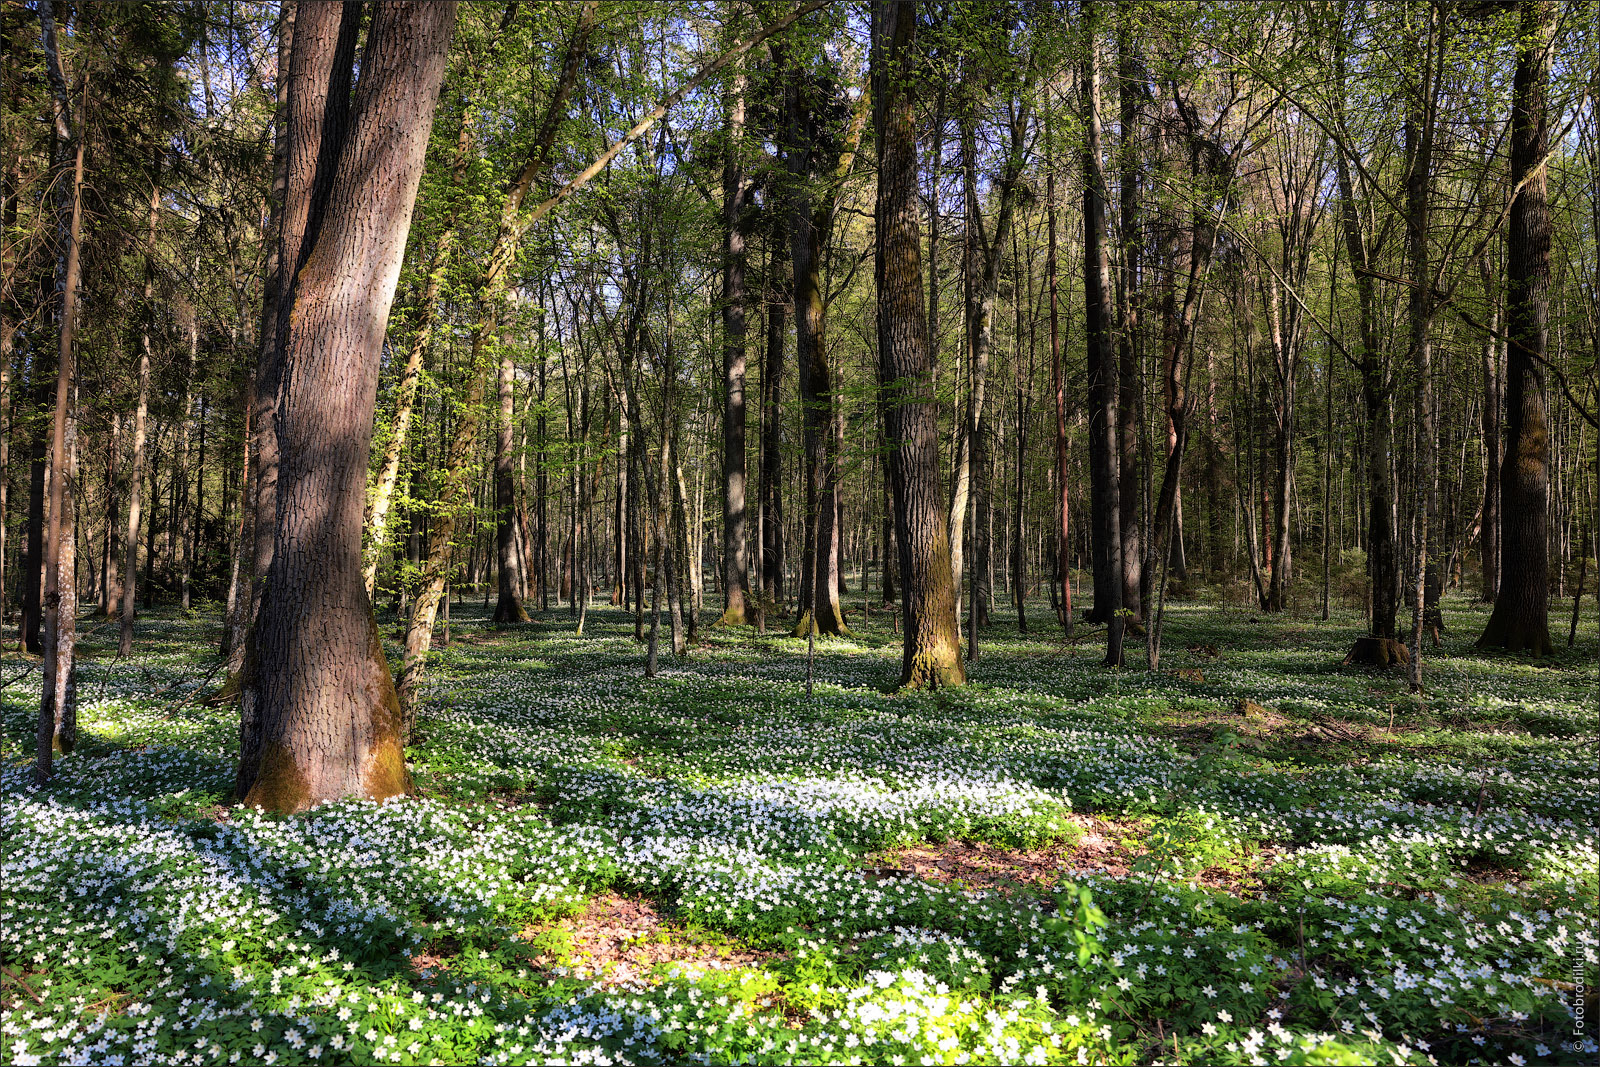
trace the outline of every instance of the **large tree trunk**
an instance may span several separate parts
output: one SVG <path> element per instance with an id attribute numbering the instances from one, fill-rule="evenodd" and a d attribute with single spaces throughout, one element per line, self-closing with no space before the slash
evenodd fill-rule
<path id="1" fill-rule="evenodd" d="M 1108 625 L 1107 666 L 1122 666 L 1124 621 L 1120 486 L 1117 444 L 1118 368 L 1113 347 L 1109 260 L 1106 245 L 1106 182 L 1102 151 L 1098 24 L 1095 0 L 1084 0 L 1082 19 L 1088 46 L 1082 76 L 1082 96 L 1086 109 L 1086 139 L 1084 159 L 1084 259 L 1086 343 L 1088 359 L 1089 425 L 1091 476 L 1091 515 L 1095 594 L 1093 620 Z"/>
<path id="2" fill-rule="evenodd" d="M 1493 610 L 1478 645 L 1545 655 L 1552 651 L 1547 614 L 1549 574 L 1547 524 L 1550 452 L 1543 363 L 1547 346 L 1551 232 L 1544 158 L 1548 142 L 1549 43 L 1553 32 L 1554 5 L 1545 0 L 1521 0 L 1521 33 L 1513 87 L 1510 154 L 1512 187 L 1519 190 L 1512 204 L 1507 239 L 1507 331 L 1509 338 L 1506 380 L 1506 452 L 1501 469 L 1501 577 Z"/>
<path id="3" fill-rule="evenodd" d="M 80 263 L 84 142 L 73 132 L 65 77 L 49 0 L 42 0 L 39 9 L 48 79 L 52 90 L 54 138 L 51 166 L 54 189 L 55 241 L 57 256 L 54 303 L 59 343 L 50 458 L 48 527 L 44 549 L 42 688 L 36 743 L 35 781 L 41 785 L 51 776 L 54 750 L 71 753 L 76 739 L 76 534 L 73 499 L 77 452 L 75 334 Z"/>
<path id="4" fill-rule="evenodd" d="M 747 184 L 742 162 L 746 78 L 742 64 L 737 68 L 727 95 L 726 145 L 723 175 L 723 286 L 722 297 L 724 389 L 723 450 L 724 508 L 723 517 L 723 580 L 726 607 L 718 623 L 725 625 L 744 625 L 748 623 L 746 603 L 749 582 L 746 543 L 746 469 L 745 438 L 746 314 L 745 301 Z"/>
<path id="5" fill-rule="evenodd" d="M 403 254 L 449 42 L 458 10 L 452 5 L 384 4 L 374 12 L 348 123 L 328 131 L 314 188 L 321 193 L 321 224 L 308 239 L 289 293 L 279 434 L 281 448 L 279 500 L 273 555 L 258 624 L 259 766 L 247 783 L 245 802 L 286 813 L 351 795 L 380 799 L 411 791 L 402 751 L 400 709 L 362 578 L 363 503 L 382 342 Z M 291 109 L 305 67 L 291 62 Z M 299 18 L 315 17 L 326 4 L 303 1 Z M 302 41 L 297 32 L 295 59 L 302 57 Z"/>
<path id="6" fill-rule="evenodd" d="M 878 181 L 875 216 L 875 279 L 878 296 L 878 377 L 893 497 L 904 615 L 904 632 L 901 685 L 912 689 L 964 684 L 946 514 L 941 504 L 933 363 L 923 297 L 918 215 L 915 106 L 911 75 L 916 13 L 912 0 L 875 0 L 872 11 L 872 95 L 876 114 Z"/>
<path id="7" fill-rule="evenodd" d="M 768 263 L 767 332 L 762 373 L 763 414 L 762 423 L 760 500 L 762 533 L 762 589 L 765 608 L 778 609 L 784 602 L 784 519 L 782 484 L 782 417 L 781 396 L 786 328 L 786 295 L 777 276 L 786 258 L 784 254 L 787 239 L 780 222 L 774 229 Z"/>

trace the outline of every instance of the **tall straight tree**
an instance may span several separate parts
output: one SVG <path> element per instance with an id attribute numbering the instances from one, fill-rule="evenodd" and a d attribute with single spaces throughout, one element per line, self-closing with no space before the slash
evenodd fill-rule
<path id="1" fill-rule="evenodd" d="M 141 523 L 146 457 L 148 407 L 152 353 L 152 336 L 156 311 L 154 294 L 156 239 L 160 207 L 160 189 L 152 185 L 149 208 L 143 300 L 137 394 L 132 421 L 133 433 L 129 486 L 128 517 L 122 578 L 122 602 L 120 616 L 119 655 L 127 656 L 132 653 L 138 577 L 138 545 Z"/>
<path id="2" fill-rule="evenodd" d="M 872 10 L 871 92 L 875 115 L 878 174 L 875 220 L 875 281 L 879 304 L 877 317 L 878 377 L 894 509 L 905 624 L 900 685 L 909 688 L 934 688 L 964 684 L 949 541 L 940 488 L 933 364 L 924 302 L 917 191 L 916 104 L 913 62 L 916 20 L 914 0 L 875 0 Z"/>
<path id="3" fill-rule="evenodd" d="M 724 504 L 723 560 L 725 607 L 720 622 L 725 625 L 742 625 L 747 622 L 748 570 L 746 539 L 746 451 L 745 446 L 746 306 L 745 290 L 748 183 L 742 162 L 747 77 L 742 62 L 736 65 L 725 96 L 725 154 L 723 170 L 723 270 L 722 301 L 724 394 L 723 445 Z"/>
<path id="4" fill-rule="evenodd" d="M 379 360 L 457 9 L 455 5 L 388 3 L 374 9 L 348 122 L 324 131 L 313 191 L 321 224 L 307 238 L 287 293 L 282 389 L 277 416 L 280 461 L 273 557 L 264 591 L 257 635 L 260 739 L 250 749 L 259 760 L 253 774 L 241 773 L 245 802 L 287 813 L 350 795 L 381 799 L 410 791 L 401 745 L 399 706 L 362 577 L 362 521 Z M 299 19 L 341 4 L 302 0 Z M 305 68 L 291 62 L 291 79 Z M 293 51 L 303 46 L 298 26 Z M 290 86 L 291 109 L 299 83 Z"/>
<path id="5" fill-rule="evenodd" d="M 1510 139 L 1510 177 L 1514 193 L 1507 237 L 1506 300 L 1508 344 L 1506 368 L 1506 450 L 1500 471 L 1501 535 L 1501 573 L 1493 610 L 1478 645 L 1545 656 L 1553 650 L 1548 627 L 1549 548 L 1547 533 L 1550 473 L 1550 447 L 1545 382 L 1550 277 L 1551 221 L 1545 172 L 1549 119 L 1547 99 L 1555 8 L 1549 0 L 1520 0 L 1520 28 L 1513 85 Z"/>
<path id="6" fill-rule="evenodd" d="M 1003 253 L 1013 222 L 1016 202 L 1027 157 L 1026 142 L 1032 111 L 1033 90 L 1031 54 L 1027 71 L 1009 105 L 1006 154 L 995 195 L 999 205 L 992 232 L 986 226 L 979 202 L 976 137 L 973 121 L 966 122 L 961 130 L 964 192 L 972 254 L 967 266 L 972 275 L 966 288 L 965 314 L 967 322 L 969 391 L 965 425 L 957 443 L 950 520 L 952 564 L 958 587 L 964 566 L 964 534 L 975 464 L 981 466 L 980 451 L 987 428 L 986 389 L 994 335 L 994 313 Z"/>
<path id="7" fill-rule="evenodd" d="M 80 263 L 84 145 L 73 125 L 66 78 L 51 2 L 43 0 L 39 12 L 52 106 L 53 140 L 51 170 L 54 181 L 54 241 L 57 253 L 54 308 L 57 320 L 58 357 L 50 454 L 49 491 L 50 510 L 44 545 L 42 693 L 38 721 L 35 778 L 40 785 L 51 776 L 54 750 L 71 753 L 75 743 L 76 545 L 73 492 L 77 429 L 75 336 Z"/>
<path id="8" fill-rule="evenodd" d="M 823 261 L 842 179 L 848 174 L 865 116 L 860 112 L 843 140 L 828 125 L 841 105 L 837 84 L 829 74 L 802 67 L 791 51 L 785 50 L 782 66 L 786 69 L 784 155 L 789 177 L 788 216 L 795 313 L 796 349 L 806 456 L 806 540 L 803 549 L 799 616 L 793 633 L 800 637 L 810 629 L 820 634 L 837 635 L 848 633 L 839 597 L 840 536 L 839 499 L 841 428 L 834 391 L 837 377 L 830 368 L 826 333 L 826 295 L 823 285 Z"/>
<path id="9" fill-rule="evenodd" d="M 1083 183 L 1085 321 L 1088 371 L 1092 543 L 1094 560 L 1094 619 L 1108 625 L 1107 666 L 1122 666 L 1124 623 L 1122 612 L 1122 545 L 1120 523 L 1120 484 L 1117 447 L 1118 371 L 1114 350 L 1106 213 L 1107 187 L 1102 151 L 1099 26 L 1096 2 L 1085 0 L 1081 11 L 1085 45 L 1081 92 L 1085 116 Z"/>

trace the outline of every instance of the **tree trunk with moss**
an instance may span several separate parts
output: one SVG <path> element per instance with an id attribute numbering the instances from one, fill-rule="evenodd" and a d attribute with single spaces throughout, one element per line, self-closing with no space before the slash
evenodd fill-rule
<path id="1" fill-rule="evenodd" d="M 933 364 L 924 301 L 918 213 L 915 102 L 910 77 L 915 31 L 915 8 L 911 0 L 875 0 L 872 12 L 872 74 L 878 161 L 875 280 L 878 297 L 878 374 L 893 502 L 904 615 L 901 685 L 908 688 L 932 688 L 964 684 L 946 514 L 940 492 Z"/>
<path id="2" fill-rule="evenodd" d="M 257 628 L 257 668 L 250 683 L 256 691 L 260 733 L 254 774 L 241 773 L 245 802 L 283 813 L 350 796 L 380 799 L 410 792 L 411 782 L 404 764 L 399 704 L 362 577 L 362 524 L 372 422 L 384 333 L 405 246 L 435 105 L 457 12 L 453 5 L 385 4 L 374 12 L 348 124 L 326 131 L 313 190 L 323 199 L 320 227 L 306 238 L 306 250 L 288 291 L 283 378 L 278 414 L 279 478 L 273 553 Z M 299 18 L 322 8 L 337 4 L 301 3 Z"/>

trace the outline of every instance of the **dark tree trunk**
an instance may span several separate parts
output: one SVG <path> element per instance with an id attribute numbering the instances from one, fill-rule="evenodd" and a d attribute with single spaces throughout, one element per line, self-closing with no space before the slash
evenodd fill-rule
<path id="1" fill-rule="evenodd" d="M 912 689 L 964 684 L 946 518 L 940 497 L 934 370 L 924 306 L 917 196 L 915 101 L 910 76 L 915 30 L 915 8 L 911 0 L 875 0 L 872 12 L 872 95 L 876 114 L 878 182 L 875 216 L 875 280 L 878 297 L 878 376 L 893 498 L 904 611 L 904 634 L 901 685 Z"/>
<path id="2" fill-rule="evenodd" d="M 52 90 L 54 140 L 50 167 L 54 185 L 55 268 L 53 301 L 59 344 L 50 454 L 49 521 L 44 548 L 42 686 L 36 742 L 35 782 L 42 784 L 51 776 L 54 751 L 72 752 L 76 737 L 76 532 L 73 497 L 76 478 L 77 439 L 75 333 L 81 249 L 84 142 L 73 131 L 64 72 L 49 0 L 42 0 L 39 9 L 48 79 Z"/>
<path id="3" fill-rule="evenodd" d="M 1059 320 L 1057 235 L 1054 163 L 1052 157 L 1048 162 L 1046 182 L 1046 209 L 1048 213 L 1048 239 L 1045 271 L 1049 290 L 1049 334 L 1055 421 L 1054 428 L 1055 464 L 1057 499 L 1055 540 L 1056 580 L 1059 585 L 1058 611 L 1060 620 L 1069 638 L 1074 634 L 1075 624 L 1071 582 L 1071 553 L 1070 468 L 1066 428 L 1066 380 L 1063 366 Z"/>
<path id="4" fill-rule="evenodd" d="M 723 625 L 746 625 L 749 621 L 746 603 L 749 585 L 746 540 L 746 464 L 745 441 L 746 313 L 745 302 L 747 183 L 742 162 L 746 78 L 741 64 L 736 71 L 728 91 L 725 133 L 727 141 L 723 172 L 723 278 L 722 301 L 724 395 L 723 444 L 723 582 L 726 606 L 719 622 Z"/>
<path id="5" fill-rule="evenodd" d="M 1521 0 L 1521 38 L 1513 85 L 1510 156 L 1512 188 L 1521 188 L 1512 204 L 1507 237 L 1506 307 L 1509 342 L 1506 377 L 1506 453 L 1500 471 L 1501 515 L 1501 576 L 1493 610 L 1478 645 L 1547 656 L 1552 650 L 1547 617 L 1549 577 L 1547 519 L 1549 488 L 1550 446 L 1543 363 L 1548 339 L 1551 227 L 1544 159 L 1548 142 L 1549 41 L 1553 32 L 1554 5 L 1545 0 Z"/>
<path id="6" fill-rule="evenodd" d="M 837 470 L 839 446 L 831 376 L 827 361 L 821 262 L 831 211 L 817 205 L 807 185 L 815 179 L 820 136 L 813 85 L 797 71 L 791 72 L 787 89 L 787 141 L 785 154 L 794 183 L 788 219 L 796 322 L 797 358 L 802 406 L 806 463 L 807 543 L 801 585 L 800 615 L 793 633 L 801 637 L 809 627 L 824 635 L 847 635 L 838 592 Z"/>
<path id="7" fill-rule="evenodd" d="M 379 359 L 456 12 L 454 5 L 385 4 L 374 11 L 349 122 L 327 128 L 314 184 L 320 226 L 309 228 L 303 251 L 288 294 L 294 313 L 284 333 L 285 374 L 279 411 L 280 479 L 273 556 L 258 623 L 258 701 L 260 729 L 256 772 L 241 771 L 245 802 L 287 813 L 350 795 L 379 799 L 411 791 L 403 756 L 400 708 L 362 577 L 362 519 Z M 307 65 L 291 62 L 291 109 L 300 115 L 294 101 Z M 326 6 L 302 1 L 299 20 Z M 349 72 L 339 72 L 329 81 L 339 87 Z M 302 40 L 297 32 L 294 59 L 302 57 Z M 319 50 L 312 36 L 305 52 Z"/>
<path id="8" fill-rule="evenodd" d="M 775 610 L 784 603 L 784 518 L 782 484 L 782 418 L 781 395 L 786 327 L 786 294 L 778 276 L 784 265 L 787 239 L 780 219 L 776 219 L 768 265 L 768 310 L 765 352 L 762 373 L 763 419 L 761 448 L 762 578 L 764 600 Z"/>
<path id="9" fill-rule="evenodd" d="M 1502 453 L 1501 416 L 1504 382 L 1502 347 L 1498 336 L 1501 321 L 1499 303 L 1486 251 L 1480 258 L 1479 267 L 1485 293 L 1492 303 L 1488 323 L 1490 331 L 1483 340 L 1482 357 L 1483 395 L 1481 425 L 1485 456 L 1482 516 L 1480 522 L 1481 554 L 1481 599 L 1492 604 L 1497 598 L 1501 563 L 1500 540 L 1502 527 L 1500 497 L 1501 457 Z"/>
<path id="10" fill-rule="evenodd" d="M 1106 183 L 1102 149 L 1097 2 L 1085 0 L 1081 19 L 1088 42 L 1082 78 L 1082 95 L 1086 109 L 1086 138 L 1083 179 L 1085 318 L 1088 373 L 1092 532 L 1095 594 L 1093 620 L 1108 624 L 1107 666 L 1122 666 L 1123 656 L 1121 493 L 1118 460 L 1118 367 L 1115 357 L 1112 326 L 1110 272 L 1106 233 Z"/>
<path id="11" fill-rule="evenodd" d="M 1120 483 L 1119 526 L 1121 541 L 1122 606 L 1134 624 L 1145 617 L 1142 603 L 1143 563 L 1138 461 L 1140 434 L 1143 417 L 1141 368 L 1144 355 L 1144 333 L 1141 303 L 1143 226 L 1140 192 L 1139 98 L 1143 85 L 1143 73 L 1130 18 L 1124 13 L 1117 25 L 1119 123 L 1121 141 L 1118 153 L 1119 201 L 1119 242 L 1122 248 L 1119 292 L 1120 328 L 1118 334 L 1117 470 Z"/>
<path id="12" fill-rule="evenodd" d="M 1393 512 L 1393 483 L 1390 464 L 1393 427 L 1388 402 L 1389 380 L 1380 342 L 1376 284 L 1372 275 L 1370 259 L 1375 253 L 1365 240 L 1347 152 L 1343 147 L 1336 153 L 1340 203 L 1340 219 L 1355 278 L 1358 299 L 1361 385 L 1367 428 L 1368 565 L 1371 602 L 1370 635 L 1381 640 L 1394 640 L 1396 633 L 1398 571 Z M 1335 78 L 1342 83 L 1345 77 L 1345 63 L 1342 47 L 1335 53 Z"/>

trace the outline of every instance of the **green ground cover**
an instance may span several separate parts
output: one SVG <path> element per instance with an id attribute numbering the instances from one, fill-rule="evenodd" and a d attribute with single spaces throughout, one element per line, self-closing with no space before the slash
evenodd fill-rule
<path id="1" fill-rule="evenodd" d="M 963 691 L 888 695 L 900 648 L 884 617 L 852 617 L 855 639 L 817 643 L 814 693 L 807 698 L 805 641 L 708 630 L 688 658 L 646 681 L 627 617 L 602 608 L 579 638 L 564 610 L 514 630 L 493 630 L 468 606 L 455 609 L 454 644 L 439 654 L 411 759 L 420 797 L 383 806 L 352 802 L 281 820 L 230 806 L 236 715 L 189 698 L 213 686 L 215 616 L 153 613 L 140 621 L 138 655 L 115 661 L 111 626 L 88 638 L 80 679 L 80 747 L 43 791 L 29 784 L 37 673 L 4 688 L 0 1056 L 8 1063 L 847 1062 L 1592 1063 L 1597 1052 L 1597 638 L 1592 612 L 1574 648 L 1539 666 L 1472 650 L 1484 612 L 1452 599 L 1443 647 L 1428 658 L 1426 699 L 1409 696 L 1402 676 L 1339 667 L 1359 617 L 1257 616 L 1207 602 L 1171 604 L 1162 672 L 1102 670 L 1095 631 L 1068 645 L 1053 624 L 1022 637 L 998 615 Z M 8 652 L 0 678 L 18 677 L 29 661 Z"/>

